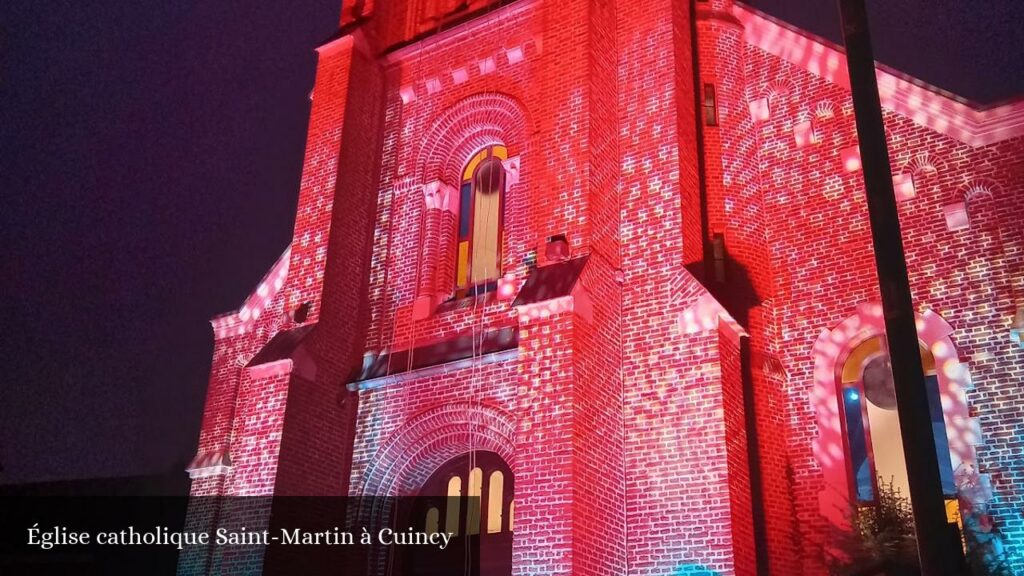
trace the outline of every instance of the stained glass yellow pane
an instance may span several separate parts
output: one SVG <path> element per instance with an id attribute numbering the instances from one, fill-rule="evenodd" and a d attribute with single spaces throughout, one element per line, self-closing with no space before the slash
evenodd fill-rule
<path id="1" fill-rule="evenodd" d="M 429 534 L 433 534 L 438 532 L 439 524 L 439 510 L 435 507 L 430 507 L 426 513 L 424 531 Z"/>
<path id="2" fill-rule="evenodd" d="M 853 350 L 844 365 L 842 375 L 842 382 L 845 383 L 855 382 L 860 379 L 861 373 L 867 360 L 882 351 L 882 340 L 880 336 L 876 336 L 861 343 Z"/>
<path id="3" fill-rule="evenodd" d="M 499 275 L 498 245 L 499 241 L 500 204 L 501 194 L 475 194 L 474 203 L 474 218 L 472 236 L 472 244 L 473 248 L 471 261 L 472 265 L 471 280 L 474 284 L 496 279 Z"/>
<path id="4" fill-rule="evenodd" d="M 463 178 L 464 182 L 472 178 L 473 174 L 480 162 L 488 156 L 489 150 L 485 148 L 474 155 L 468 163 L 464 171 Z"/>
<path id="5" fill-rule="evenodd" d="M 956 499 L 947 499 L 945 502 L 945 506 L 948 523 L 954 523 L 959 524 L 961 520 L 959 505 L 959 501 Z"/>
<path id="6" fill-rule="evenodd" d="M 483 474 L 481 469 L 477 467 L 472 469 L 469 475 L 467 521 L 466 534 L 478 534 L 480 530 L 480 526 L 481 498 Z"/>
<path id="7" fill-rule="evenodd" d="M 489 533 L 496 533 L 501 532 L 502 525 L 503 503 L 503 474 L 499 469 L 491 473 L 488 485 L 487 531 Z"/>
<path id="8" fill-rule="evenodd" d="M 457 273 L 457 287 L 464 287 L 467 285 L 468 275 L 469 241 L 464 241 L 459 243 L 458 250 Z"/>
<path id="9" fill-rule="evenodd" d="M 449 480 L 447 505 L 445 524 L 445 529 L 447 533 L 458 534 L 459 531 L 460 501 L 462 493 L 462 482 L 460 476 L 454 476 Z"/>

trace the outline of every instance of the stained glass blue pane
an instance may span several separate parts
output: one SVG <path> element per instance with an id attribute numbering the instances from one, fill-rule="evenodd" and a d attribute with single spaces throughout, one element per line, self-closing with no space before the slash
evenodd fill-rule
<path id="1" fill-rule="evenodd" d="M 460 215 L 459 238 L 464 239 L 468 238 L 470 233 L 471 203 L 472 193 L 472 187 L 470 182 L 464 182 L 460 191 Z"/>
<path id="2" fill-rule="evenodd" d="M 937 375 L 927 375 L 925 380 L 928 396 L 930 412 L 942 487 L 945 495 L 950 496 L 955 495 L 956 491 L 949 449 L 949 444 L 944 421 Z"/>
<path id="3" fill-rule="evenodd" d="M 862 412 L 861 395 L 858 389 L 853 387 L 843 388 L 843 399 L 846 424 L 847 439 L 849 447 L 850 464 L 857 493 L 857 500 L 861 502 L 873 501 L 873 471 L 868 455 Z"/>

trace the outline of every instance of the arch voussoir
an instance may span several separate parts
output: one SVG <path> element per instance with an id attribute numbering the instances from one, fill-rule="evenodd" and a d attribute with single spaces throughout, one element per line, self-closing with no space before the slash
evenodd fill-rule
<path id="1" fill-rule="evenodd" d="M 436 468 L 448 460 L 471 450 L 483 450 L 495 452 L 513 467 L 515 428 L 512 416 L 500 408 L 478 403 L 461 402 L 441 405 L 427 410 L 407 421 L 378 449 L 364 475 L 361 493 L 365 496 L 392 496 L 409 494 L 425 481 Z"/>

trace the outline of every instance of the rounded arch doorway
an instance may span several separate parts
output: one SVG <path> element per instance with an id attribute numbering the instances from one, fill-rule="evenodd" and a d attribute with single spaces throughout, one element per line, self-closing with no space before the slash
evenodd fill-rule
<path id="1" fill-rule="evenodd" d="M 509 466 L 498 454 L 488 451 L 475 451 L 460 455 L 442 464 L 422 485 L 412 515 L 413 521 L 428 533 L 439 532 L 452 534 L 452 544 L 444 551 L 429 547 L 410 547 L 404 563 L 408 568 L 406 573 L 417 576 L 451 576 L 452 559 L 443 557 L 446 552 L 466 555 L 466 575 L 495 576 L 510 576 L 512 565 L 512 541 L 514 525 L 514 480 Z M 478 553 L 477 560 L 471 557 Z"/>

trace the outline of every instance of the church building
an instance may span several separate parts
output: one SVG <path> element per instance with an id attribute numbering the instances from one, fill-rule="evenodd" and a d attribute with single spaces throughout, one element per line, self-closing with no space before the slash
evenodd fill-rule
<path id="1" fill-rule="evenodd" d="M 849 510 L 877 505 L 882 489 L 908 491 L 845 56 L 841 48 L 732 0 L 343 0 L 339 31 L 319 48 L 293 240 L 238 309 L 212 319 L 214 352 L 201 433 L 193 462 L 189 526 L 215 530 L 230 515 L 219 496 L 460 496 L 423 511 L 423 529 L 478 537 L 487 575 L 824 575 L 831 536 L 849 525 Z M 950 529 L 973 530 L 1010 552 L 1024 542 L 1024 99 L 984 108 L 879 64 L 877 75 Z M 254 574 L 263 559 L 212 546 L 183 553 L 178 574 Z M 479 496 L 477 509 L 457 504 Z"/>

